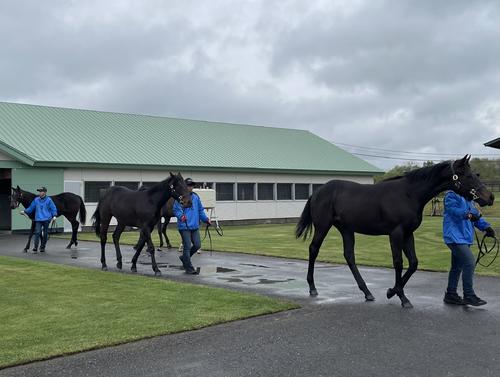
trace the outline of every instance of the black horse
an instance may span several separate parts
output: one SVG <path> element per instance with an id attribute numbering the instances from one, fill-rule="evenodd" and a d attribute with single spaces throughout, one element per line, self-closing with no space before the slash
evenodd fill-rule
<path id="1" fill-rule="evenodd" d="M 175 216 L 173 212 L 173 208 L 175 200 L 174 198 L 170 198 L 165 205 L 161 208 L 159 220 L 157 224 L 157 229 L 159 237 L 160 242 L 159 246 L 157 250 L 161 252 L 161 249 L 164 245 L 163 239 L 164 237 L 168 248 L 172 248 L 172 246 L 166 232 L 171 219 L 171 218 Z M 137 243 L 133 248 L 136 251 L 140 242 L 140 238 Z M 138 189 L 142 191 L 147 189 L 147 186 L 142 186 Z M 162 220 L 163 219 L 166 221 L 162 222 Z"/>
<path id="2" fill-rule="evenodd" d="M 314 235 L 309 248 L 309 265 L 307 277 L 311 295 L 316 297 L 317 293 L 313 278 L 315 261 L 323 241 L 332 225 L 338 229 L 343 239 L 344 257 L 360 289 L 365 295 L 366 300 L 371 301 L 375 299 L 368 289 L 356 266 L 354 253 L 355 233 L 371 235 L 389 235 L 395 273 L 395 285 L 386 292 L 389 299 L 398 294 L 403 307 L 413 307 L 404 293 L 404 286 L 417 269 L 418 261 L 416 256 L 413 233 L 421 224 L 424 205 L 439 193 L 446 190 L 452 190 L 469 200 L 474 200 L 481 206 L 493 204 L 494 196 L 471 170 L 469 163 L 470 155 L 459 160 L 443 162 L 430 167 L 423 168 L 371 185 L 338 180 L 329 181 L 310 197 L 304 209 L 296 229 L 296 237 L 306 239 L 314 224 Z M 403 264 L 402 251 L 409 262 L 408 269 L 402 277 Z"/>
<path id="3" fill-rule="evenodd" d="M 66 248 L 70 249 L 73 244 L 76 246 L 78 245 L 77 234 L 80 223 L 85 224 L 86 220 L 86 210 L 83 199 L 78 195 L 69 192 L 65 192 L 57 195 L 50 196 L 54 203 L 57 209 L 57 216 L 64 216 L 71 223 L 72 229 L 72 236 L 70 242 Z M 26 209 L 37 196 L 36 194 L 22 190 L 18 185 L 16 188 L 12 187 L 12 193 L 10 197 L 11 204 L 10 205 L 11 209 L 16 209 L 21 203 Z M 23 250 L 25 253 L 29 250 L 31 241 L 35 228 L 35 212 L 28 216 L 32 221 L 31 227 L 27 244 Z M 80 222 L 77 221 L 77 215 L 78 213 Z"/>
<path id="4" fill-rule="evenodd" d="M 114 186 L 107 190 L 106 194 L 100 199 L 93 217 L 93 225 L 96 235 L 101 239 L 101 258 L 102 270 L 107 270 L 105 255 L 105 249 L 108 228 L 112 217 L 117 218 L 117 225 L 113 234 L 113 241 L 115 245 L 118 269 L 122 269 L 122 257 L 119 245 L 120 236 L 126 226 L 138 227 L 141 231 L 141 238 L 136 252 L 132 260 L 132 271 L 137 272 L 136 264 L 140 253 L 146 242 L 151 256 L 153 270 L 157 276 L 162 274 L 157 266 L 154 254 L 155 249 L 151 239 L 151 233 L 159 218 L 161 209 L 172 196 L 186 207 L 191 206 L 191 200 L 187 187 L 181 174 L 173 175 L 171 172 L 168 178 L 150 188 L 142 190 L 132 190 L 119 186 Z"/>

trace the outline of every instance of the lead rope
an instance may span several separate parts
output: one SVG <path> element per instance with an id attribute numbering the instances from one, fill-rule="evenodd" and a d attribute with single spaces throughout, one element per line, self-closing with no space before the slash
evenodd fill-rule
<path id="1" fill-rule="evenodd" d="M 493 245 L 489 248 L 486 244 L 486 240 L 487 236 L 485 234 L 480 241 L 476 231 L 474 229 L 475 236 L 477 242 L 478 248 L 478 253 L 476 261 L 476 267 L 479 263 L 479 265 L 486 268 L 490 267 L 494 262 L 498 256 L 500 251 L 500 245 L 496 237 L 492 238 L 494 239 Z M 486 264 L 481 263 L 481 259 L 487 255 L 493 252 L 496 248 L 496 251 L 490 262 Z"/>
<path id="2" fill-rule="evenodd" d="M 210 253 L 210 256 L 212 256 L 213 248 L 212 242 L 212 238 L 210 230 L 211 225 L 209 224 L 207 224 L 205 229 L 205 233 L 203 238 L 202 241 L 204 241 L 208 235 L 210 247 L 209 249 Z M 217 224 L 215 227 L 215 229 L 218 235 L 222 237 L 223 235 L 223 231 L 221 227 Z"/>

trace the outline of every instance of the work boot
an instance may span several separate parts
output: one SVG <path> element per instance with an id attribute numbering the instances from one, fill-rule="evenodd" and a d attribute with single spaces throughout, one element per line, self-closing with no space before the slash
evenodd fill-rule
<path id="1" fill-rule="evenodd" d="M 472 295 L 468 296 L 464 296 L 464 300 L 463 300 L 465 305 L 477 306 L 481 306 L 487 304 L 487 302 L 479 298 L 479 297 L 475 295 Z"/>
<path id="2" fill-rule="evenodd" d="M 460 296 L 456 293 L 450 293 L 446 292 L 443 300 L 446 304 L 457 305 L 464 305 L 464 302 L 461 296 Z"/>
<path id="3" fill-rule="evenodd" d="M 37 253 L 38 252 L 38 248 L 36 247 L 32 249 L 33 253 Z"/>
<path id="4" fill-rule="evenodd" d="M 39 251 L 40 251 L 40 253 L 46 252 L 45 251 L 45 247 L 41 247 Z"/>
<path id="5" fill-rule="evenodd" d="M 184 260 L 183 255 L 180 255 L 179 258 L 182 263 L 184 269 L 187 269 L 187 266 L 185 261 Z"/>
<path id="6" fill-rule="evenodd" d="M 187 269 L 186 270 L 186 274 L 194 275 L 198 275 L 200 273 L 192 267 Z"/>

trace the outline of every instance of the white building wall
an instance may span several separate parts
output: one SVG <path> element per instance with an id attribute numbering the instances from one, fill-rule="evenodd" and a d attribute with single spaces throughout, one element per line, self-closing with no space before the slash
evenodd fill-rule
<path id="1" fill-rule="evenodd" d="M 306 200 L 236 201 L 218 201 L 216 207 L 216 213 L 220 220 L 262 219 L 271 218 L 287 218 L 300 216 L 305 204 Z M 341 179 L 353 181 L 360 183 L 373 183 L 373 178 L 366 176 L 334 176 L 279 174 L 204 172 L 182 171 L 184 178 L 191 177 L 194 181 L 201 182 L 253 183 L 299 183 L 322 184 L 332 179 Z M 169 171 L 137 170 L 100 169 L 72 169 L 65 169 L 64 182 L 74 181 L 82 182 L 80 195 L 84 198 L 85 181 L 123 181 L 154 182 L 164 180 L 168 175 Z M 97 203 L 86 203 L 88 215 L 87 225 L 91 224 L 91 216 L 95 210 Z"/>

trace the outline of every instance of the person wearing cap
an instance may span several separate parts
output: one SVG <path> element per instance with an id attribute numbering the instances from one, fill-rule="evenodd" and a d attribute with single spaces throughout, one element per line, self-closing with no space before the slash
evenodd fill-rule
<path id="1" fill-rule="evenodd" d="M 478 306 L 485 305 L 486 301 L 478 297 L 475 292 L 473 286 L 474 273 L 476 262 L 470 247 L 473 243 L 474 231 L 474 226 L 484 233 L 489 237 L 495 237 L 495 232 L 487 221 L 482 216 L 472 202 L 459 195 L 452 191 L 448 191 L 445 196 L 444 201 L 443 230 L 443 237 L 445 242 L 451 253 L 451 268 L 449 272 L 447 287 L 443 301 L 448 304 L 459 305 L 467 305 Z M 463 291 L 463 298 L 457 294 L 457 289 L 460 277 L 462 275 Z"/>
<path id="2" fill-rule="evenodd" d="M 183 254 L 179 257 L 187 274 L 199 274 L 194 268 L 191 261 L 191 257 L 201 248 L 201 242 L 199 228 L 200 220 L 210 225 L 210 220 L 206 214 L 205 210 L 199 197 L 193 190 L 196 184 L 191 178 L 186 178 L 185 181 L 191 196 L 192 206 L 188 208 L 184 208 L 179 202 L 174 201 L 173 212 L 177 219 L 177 226 L 183 242 Z"/>
<path id="3" fill-rule="evenodd" d="M 39 192 L 39 196 L 33 200 L 28 208 L 20 213 L 30 215 L 35 211 L 35 220 L 34 243 L 33 252 L 37 252 L 41 234 L 42 232 L 42 237 L 40 248 L 40 252 L 44 252 L 48 237 L 49 222 L 57 220 L 57 209 L 52 199 L 47 194 L 47 190 L 44 186 L 36 190 Z"/>

